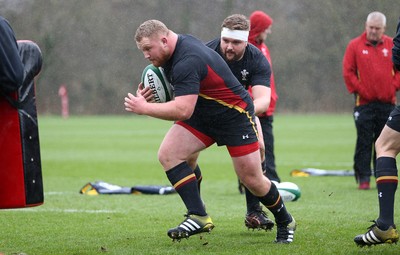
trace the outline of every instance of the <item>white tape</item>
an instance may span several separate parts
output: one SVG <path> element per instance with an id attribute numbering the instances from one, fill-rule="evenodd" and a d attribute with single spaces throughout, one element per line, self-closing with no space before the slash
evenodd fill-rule
<path id="1" fill-rule="evenodd" d="M 232 30 L 228 28 L 224 27 L 221 32 L 221 38 L 224 37 L 225 37 L 233 39 L 239 40 L 247 42 L 248 41 L 249 31 L 241 30 Z"/>

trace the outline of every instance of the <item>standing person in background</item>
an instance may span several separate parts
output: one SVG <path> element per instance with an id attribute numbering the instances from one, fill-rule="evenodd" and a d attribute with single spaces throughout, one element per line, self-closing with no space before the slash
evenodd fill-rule
<path id="1" fill-rule="evenodd" d="M 218 53 L 226 62 L 232 72 L 245 89 L 253 88 L 253 101 L 256 115 L 265 112 L 269 105 L 271 95 L 269 86 L 270 80 L 270 66 L 267 60 L 261 52 L 254 46 L 248 43 L 248 35 L 250 28 L 250 23 L 246 16 L 239 14 L 234 14 L 225 18 L 221 27 L 221 33 L 219 37 L 205 44 Z M 245 217 L 245 226 L 252 229 L 259 229 L 270 230 L 274 227 L 274 222 L 268 218 L 266 212 L 263 211 L 258 198 L 252 194 L 250 190 L 243 186 L 246 197 L 246 203 L 247 211 Z M 188 163 L 192 167 L 200 186 L 201 176 L 200 166 L 197 163 L 198 153 L 191 157 Z M 259 139 L 261 161 L 264 162 L 264 143 L 262 137 L 261 125 L 256 117 Z M 262 167 L 266 164 L 262 164 Z"/>
<path id="2" fill-rule="evenodd" d="M 393 46 L 392 38 L 384 34 L 386 26 L 386 19 L 385 15 L 379 12 L 373 12 L 368 15 L 365 25 L 365 32 L 356 38 L 350 41 L 345 52 L 343 62 L 343 77 L 349 93 L 354 94 L 355 98 L 354 117 L 357 134 L 357 139 L 354 157 L 354 171 L 359 190 L 365 190 L 370 189 L 371 165 L 371 159 L 373 162 L 373 168 L 375 171 L 376 161 L 376 152 L 372 153 L 374 148 L 374 144 L 385 124 L 390 112 L 394 109 L 396 100 L 396 92 L 400 86 L 400 76 L 399 72 L 395 71 L 391 59 L 392 55 L 391 50 Z"/>
<path id="3" fill-rule="evenodd" d="M 400 152 L 400 105 L 398 105 L 391 113 L 382 131 L 375 144 L 377 156 L 376 171 L 376 183 L 378 191 L 379 209 L 379 216 L 378 218 L 365 234 L 358 235 L 354 239 L 355 243 L 360 246 L 381 244 L 384 243 L 397 243 L 399 239 L 399 235 L 394 222 L 394 208 L 395 194 L 398 184 L 398 172 L 396 162 L 396 157 Z M 397 28 L 397 33 L 393 41 L 395 46 L 392 49 L 392 58 L 395 68 L 400 72 L 400 19 Z"/>
<path id="4" fill-rule="evenodd" d="M 24 67 L 20 57 L 17 43 L 14 32 L 7 20 L 0 16 L 0 93 L 6 93 L 13 92 L 22 86 L 23 81 L 24 77 Z"/>
<path id="5" fill-rule="evenodd" d="M 272 64 L 269 50 L 265 42 L 267 35 L 271 33 L 273 20 L 269 15 L 261 11 L 257 10 L 250 15 L 250 22 L 251 26 L 249 36 L 249 42 L 257 47 L 267 59 L 271 68 L 271 74 L 270 83 L 271 95 L 270 104 L 267 111 L 257 115 L 260 121 L 265 147 L 265 156 L 264 167 L 265 175 L 272 181 L 280 182 L 280 179 L 276 171 L 274 148 L 273 123 L 273 116 L 278 98 L 275 86 L 274 75 L 272 69 Z"/>

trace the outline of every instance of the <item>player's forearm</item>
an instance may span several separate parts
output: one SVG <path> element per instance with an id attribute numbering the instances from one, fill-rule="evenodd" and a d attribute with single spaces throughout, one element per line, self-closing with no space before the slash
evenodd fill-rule
<path id="1" fill-rule="evenodd" d="M 184 120 L 190 118 L 193 112 L 180 106 L 174 101 L 169 101 L 171 102 L 161 103 L 147 103 L 146 105 L 139 114 L 147 115 L 156 118 L 173 121 Z"/>
<path id="2" fill-rule="evenodd" d="M 260 99 L 258 100 L 254 100 L 254 103 L 255 115 L 259 115 L 267 111 L 268 108 L 270 103 L 270 100 L 264 99 Z"/>
<path id="3" fill-rule="evenodd" d="M 253 100 L 255 111 L 255 115 L 258 115 L 263 113 L 266 112 L 270 104 L 271 98 L 271 90 L 269 87 L 256 85 L 257 86 L 253 86 L 252 90 L 253 94 Z"/>

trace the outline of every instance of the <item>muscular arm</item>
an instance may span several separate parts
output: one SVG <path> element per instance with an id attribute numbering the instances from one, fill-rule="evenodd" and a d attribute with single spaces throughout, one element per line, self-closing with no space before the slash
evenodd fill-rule
<path id="1" fill-rule="evenodd" d="M 145 98 L 139 93 L 135 96 L 129 92 L 125 100 L 125 110 L 136 113 L 142 115 L 146 115 L 157 118 L 165 120 L 173 120 L 171 121 L 184 120 L 190 118 L 193 113 L 195 106 L 197 101 L 198 95 L 188 95 L 175 97 L 174 101 L 170 101 L 165 103 L 151 103 L 147 102 Z"/>
<path id="2" fill-rule="evenodd" d="M 256 85 L 252 87 L 252 93 L 255 111 L 256 116 L 265 112 L 266 112 L 269 106 L 271 98 L 271 89 L 268 87 L 261 85 Z"/>

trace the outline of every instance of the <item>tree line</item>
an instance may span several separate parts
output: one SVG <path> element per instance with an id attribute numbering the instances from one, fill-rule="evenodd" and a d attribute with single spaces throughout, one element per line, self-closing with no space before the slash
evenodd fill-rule
<path id="1" fill-rule="evenodd" d="M 347 93 L 342 76 L 342 60 L 345 49 L 349 40 L 363 32 L 367 14 L 373 11 L 382 11 L 387 17 L 387 25 L 386 34 L 393 37 L 399 16 L 398 3 L 393 0 L 380 1 L 368 0 L 358 1 L 336 0 L 287 0 L 283 1 L 265 0 L 242 1 L 236 0 L 83 0 L 60 1 L 46 0 L 1 0 L 0 5 L 0 14 L 10 21 L 18 39 L 28 39 L 36 42 L 42 51 L 44 61 L 42 71 L 36 82 L 37 106 L 40 114 L 59 114 L 61 106 L 58 91 L 60 85 L 65 85 L 68 90 L 71 114 L 124 114 L 123 99 L 128 92 L 134 92 L 140 80 L 142 70 L 148 63 L 136 46 L 134 36 L 137 27 L 146 19 L 159 19 L 175 32 L 192 34 L 205 42 L 220 36 L 220 26 L 224 18 L 230 14 L 239 13 L 249 16 L 253 10 L 261 10 L 269 14 L 274 20 L 271 34 L 267 39 L 267 44 L 271 51 L 272 63 L 279 99 L 276 112 L 299 112 L 303 113 L 320 112 L 348 112 L 352 110 L 354 98 Z"/>

